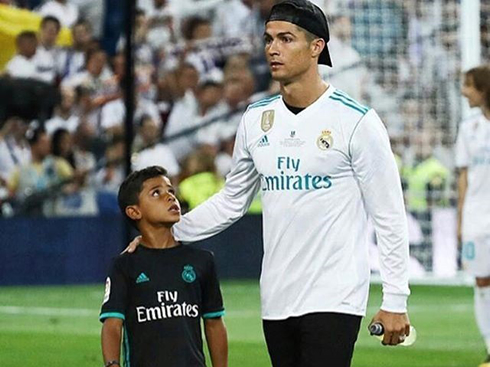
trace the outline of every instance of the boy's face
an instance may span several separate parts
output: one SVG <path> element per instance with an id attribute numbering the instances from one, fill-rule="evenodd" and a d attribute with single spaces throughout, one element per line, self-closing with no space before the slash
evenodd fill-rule
<path id="1" fill-rule="evenodd" d="M 139 203 L 126 209 L 132 208 L 137 216 L 134 218 L 130 215 L 133 219 L 140 220 L 144 220 L 150 224 L 157 225 L 171 226 L 180 220 L 180 205 L 175 195 L 175 191 L 169 179 L 163 175 L 146 180 L 143 184 L 142 190 L 139 195 Z"/>

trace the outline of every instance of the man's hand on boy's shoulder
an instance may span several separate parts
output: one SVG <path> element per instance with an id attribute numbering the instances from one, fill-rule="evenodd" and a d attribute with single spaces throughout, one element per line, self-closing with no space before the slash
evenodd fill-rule
<path id="1" fill-rule="evenodd" d="M 141 243 L 142 235 L 135 237 L 121 254 L 123 254 L 127 252 L 132 254 Z"/>

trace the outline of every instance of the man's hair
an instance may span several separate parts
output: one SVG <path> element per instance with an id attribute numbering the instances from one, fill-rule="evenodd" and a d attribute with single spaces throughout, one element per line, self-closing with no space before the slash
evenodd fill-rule
<path id="1" fill-rule="evenodd" d="M 61 28 L 61 24 L 59 20 L 59 19 L 53 16 L 45 16 L 42 20 L 40 25 L 41 29 L 44 28 L 47 23 L 52 22 L 56 24 L 58 32 Z"/>
<path id="2" fill-rule="evenodd" d="M 306 38 L 307 42 L 310 43 L 314 40 L 319 38 L 321 38 L 317 36 L 305 29 L 296 25 L 296 28 L 300 31 L 304 33 Z"/>
<path id="3" fill-rule="evenodd" d="M 136 227 L 136 223 L 126 215 L 125 209 L 129 206 L 139 204 L 139 199 L 138 197 L 141 192 L 144 182 L 149 179 L 160 176 L 166 176 L 167 172 L 165 169 L 159 166 L 151 166 L 141 170 L 132 172 L 123 182 L 119 188 L 118 197 L 118 204 L 121 211 L 130 221 L 132 225 Z"/>
<path id="4" fill-rule="evenodd" d="M 87 30 L 91 32 L 92 30 L 91 24 L 87 22 L 87 21 L 83 19 L 79 19 L 78 21 L 73 24 L 71 28 L 72 30 L 77 27 L 82 26 L 86 28 Z"/>
<path id="5" fill-rule="evenodd" d="M 485 104 L 487 108 L 490 108 L 490 65 L 480 65 L 480 66 L 473 68 L 469 70 L 465 73 L 465 77 L 470 79 L 473 83 L 474 87 L 480 92 L 483 93 L 484 97 Z"/>

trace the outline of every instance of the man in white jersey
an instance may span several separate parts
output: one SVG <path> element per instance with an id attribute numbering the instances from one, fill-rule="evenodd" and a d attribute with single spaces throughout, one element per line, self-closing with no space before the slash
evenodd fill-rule
<path id="1" fill-rule="evenodd" d="M 265 50 L 273 79 L 279 81 L 281 94 L 252 104 L 244 114 L 236 136 L 232 167 L 223 190 L 189 213 L 174 228 L 174 234 L 180 241 L 189 242 L 201 240 L 219 233 L 245 214 L 256 193 L 262 190 L 264 255 L 260 282 L 263 329 L 273 367 L 349 367 L 362 316 L 366 313 L 370 272 L 366 231 L 368 214 L 373 221 L 377 235 L 383 284 L 383 304 L 373 320 L 383 324 L 385 331 L 383 344 L 396 345 L 410 332 L 407 313 L 408 281 L 408 244 L 407 227 L 400 180 L 386 130 L 375 111 L 361 105 L 342 92 L 321 80 L 317 63 L 332 65 L 326 44 L 329 34 L 326 17 L 318 7 L 306 0 L 287 0 L 274 6 L 266 23 Z"/>
<path id="2" fill-rule="evenodd" d="M 475 311 L 477 323 L 486 344 L 487 352 L 487 357 L 485 361 L 480 367 L 490 367 L 490 192 L 488 188 L 490 181 L 490 66 L 486 65 L 471 69 L 466 73 L 462 93 L 468 100 L 470 107 L 480 108 L 480 112 L 464 121 L 460 127 L 456 148 L 456 164 L 459 169 L 458 190 L 459 194 L 458 207 L 458 238 L 463 243 L 462 254 L 463 266 L 470 274 L 476 278 L 475 299 Z"/>

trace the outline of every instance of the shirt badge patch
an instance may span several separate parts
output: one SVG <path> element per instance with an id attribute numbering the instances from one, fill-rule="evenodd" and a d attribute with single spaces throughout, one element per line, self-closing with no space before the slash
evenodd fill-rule
<path id="1" fill-rule="evenodd" d="M 111 281 L 109 277 L 107 277 L 105 285 L 105 290 L 104 294 L 103 303 L 104 304 L 108 301 L 110 297 L 111 287 Z"/>
<path id="2" fill-rule="evenodd" d="M 193 266 L 189 265 L 185 265 L 182 274 L 182 278 L 185 282 L 190 283 L 194 282 L 196 280 L 196 276 L 197 277 L 195 272 Z"/>
<path id="3" fill-rule="evenodd" d="M 265 132 L 269 131 L 273 126 L 274 122 L 275 111 L 273 110 L 267 110 L 262 113 L 261 124 L 261 129 Z"/>
<path id="4" fill-rule="evenodd" d="M 322 150 L 326 150 L 330 149 L 333 145 L 333 138 L 331 134 L 331 131 L 327 130 L 324 130 L 318 138 L 317 140 L 317 144 L 318 148 Z"/>

